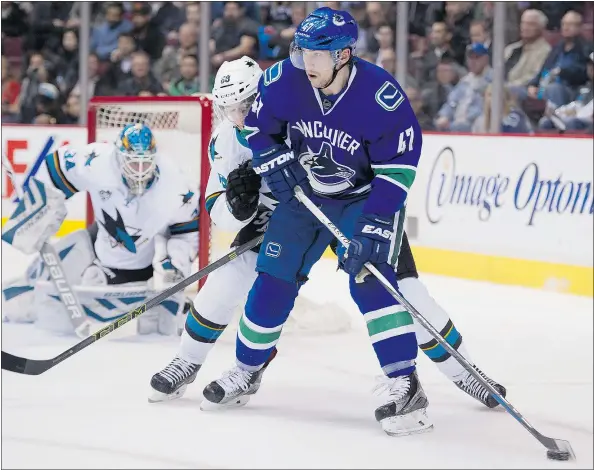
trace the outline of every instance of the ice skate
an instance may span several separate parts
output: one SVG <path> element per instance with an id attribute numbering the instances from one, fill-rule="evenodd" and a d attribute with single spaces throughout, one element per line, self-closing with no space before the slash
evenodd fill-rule
<path id="1" fill-rule="evenodd" d="M 428 401 L 415 371 L 409 375 L 395 378 L 382 377 L 380 382 L 373 392 L 380 394 L 387 393 L 387 403 L 381 406 L 375 410 L 375 418 L 381 425 L 383 430 L 390 436 L 403 436 L 430 431 L 434 427 L 426 412 Z"/>
<path id="2" fill-rule="evenodd" d="M 224 408 L 229 408 L 243 406 L 248 402 L 251 396 L 257 392 L 260 386 L 262 377 L 265 367 L 257 371 L 251 372 L 237 366 L 228 371 L 219 379 L 206 386 L 203 393 L 205 399 L 200 406 L 203 411 L 209 411 Z"/>
<path id="3" fill-rule="evenodd" d="M 500 404 L 483 385 L 467 371 L 466 374 L 461 380 L 454 382 L 457 387 L 489 408 L 494 408 Z M 475 366 L 473 366 L 478 373 L 504 397 L 506 396 L 506 391 L 505 387 L 497 383 L 488 377 L 479 369 Z"/>
<path id="4" fill-rule="evenodd" d="M 177 356 L 164 369 L 154 375 L 151 380 L 151 393 L 148 400 L 151 403 L 166 401 L 182 397 L 188 385 L 194 381 L 201 365 L 191 363 Z"/>

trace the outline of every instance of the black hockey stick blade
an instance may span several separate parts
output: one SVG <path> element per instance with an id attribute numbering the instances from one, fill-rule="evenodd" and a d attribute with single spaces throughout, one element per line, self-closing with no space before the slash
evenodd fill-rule
<path id="1" fill-rule="evenodd" d="M 247 242 L 175 285 L 150 299 L 145 303 L 111 323 L 52 359 L 29 359 L 21 357 L 2 351 L 1 358 L 1 369 L 27 375 L 39 375 L 68 358 L 139 316 L 151 308 L 159 304 L 171 296 L 204 277 L 246 252 L 257 246 L 262 242 L 264 234 Z"/>

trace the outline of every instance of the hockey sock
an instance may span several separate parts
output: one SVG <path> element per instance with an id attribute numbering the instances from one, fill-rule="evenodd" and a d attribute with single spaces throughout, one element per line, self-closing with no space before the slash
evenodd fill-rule
<path id="1" fill-rule="evenodd" d="M 223 332 L 227 325 L 218 324 L 204 318 L 196 309 L 193 303 L 192 303 L 186 319 L 185 328 L 181 338 L 179 355 L 184 359 L 195 364 L 203 364 L 208 354 L 217 340 Z"/>
<path id="2" fill-rule="evenodd" d="M 418 349 L 412 317 L 402 306 L 398 305 L 394 299 L 372 275 L 366 277 L 364 283 L 356 283 L 354 277 L 350 276 L 350 288 L 352 297 L 365 319 L 369 335 L 377 357 L 384 372 L 389 377 L 394 377 L 408 375 L 415 370 L 415 361 Z M 381 265 L 380 270 L 392 284 L 396 286 L 396 273 L 387 265 Z"/>
<path id="3" fill-rule="evenodd" d="M 244 369 L 254 371 L 260 369 L 267 360 L 279 339 L 285 322 L 294 305 L 298 290 L 297 282 L 292 283 L 274 277 L 265 273 L 260 273 L 251 290 L 247 300 L 244 314 L 239 322 L 236 345 L 236 353 L 237 363 Z"/>
<path id="4" fill-rule="evenodd" d="M 399 281 L 399 289 L 402 294 L 440 333 L 448 343 L 468 360 L 472 362 L 466 350 L 462 336 L 458 331 L 447 313 L 430 295 L 424 284 L 418 278 L 407 278 Z M 435 363 L 442 373 L 451 380 L 456 381 L 466 374 L 465 369 L 419 324 L 415 320 L 414 325 L 420 349 Z"/>

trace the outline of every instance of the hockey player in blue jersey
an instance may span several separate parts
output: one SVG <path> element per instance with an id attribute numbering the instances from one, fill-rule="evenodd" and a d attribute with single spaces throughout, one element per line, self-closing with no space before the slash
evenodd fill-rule
<path id="1" fill-rule="evenodd" d="M 332 235 L 294 196 L 294 188 L 299 185 L 352 242 L 347 252 L 339 251 L 342 269 L 349 274 L 351 295 L 366 320 L 371 341 L 385 376 L 379 390 L 385 392 L 385 399 L 374 415 L 389 435 L 404 435 L 427 431 L 433 426 L 426 413 L 428 402 L 416 372 L 417 342 L 410 314 L 391 297 L 374 277 L 362 275 L 363 264 L 371 261 L 396 286 L 395 270 L 402 236 L 407 194 L 414 180 L 422 143 L 420 126 L 401 88 L 391 75 L 372 64 L 354 59 L 353 50 L 358 35 L 357 22 L 347 13 L 325 7 L 313 11 L 297 28 L 289 59 L 267 68 L 259 85 L 259 91 L 246 120 L 248 142 L 253 153 L 253 167 L 263 178 L 279 203 L 271 218 L 257 263 L 258 276 L 250 292 L 238 331 L 236 351 L 237 366 L 205 388 L 203 410 L 214 405 L 239 404 L 248 400 L 251 386 L 279 339 L 283 325 L 293 307 L 300 284 L 306 281 L 311 268 L 332 241 Z"/>

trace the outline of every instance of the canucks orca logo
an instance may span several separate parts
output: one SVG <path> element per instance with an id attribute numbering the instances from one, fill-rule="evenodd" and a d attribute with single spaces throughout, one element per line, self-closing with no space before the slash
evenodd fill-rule
<path id="1" fill-rule="evenodd" d="M 102 209 L 104 223 L 99 222 L 105 229 L 110 236 L 115 241 L 112 244 L 112 248 L 119 245 L 122 246 L 132 253 L 136 253 L 136 247 L 135 243 L 140 237 L 140 229 L 125 226 L 123 219 L 116 208 L 116 218 L 115 220 Z M 127 228 L 131 229 L 134 233 L 133 235 L 127 232 Z"/>
<path id="2" fill-rule="evenodd" d="M 328 194 L 335 194 L 354 186 L 350 179 L 355 175 L 355 171 L 347 166 L 336 162 L 333 157 L 332 151 L 332 147 L 329 142 L 323 142 L 318 153 L 313 152 L 308 145 L 306 152 L 300 154 L 300 162 L 309 174 L 309 179 L 313 189 L 321 193 Z"/>

